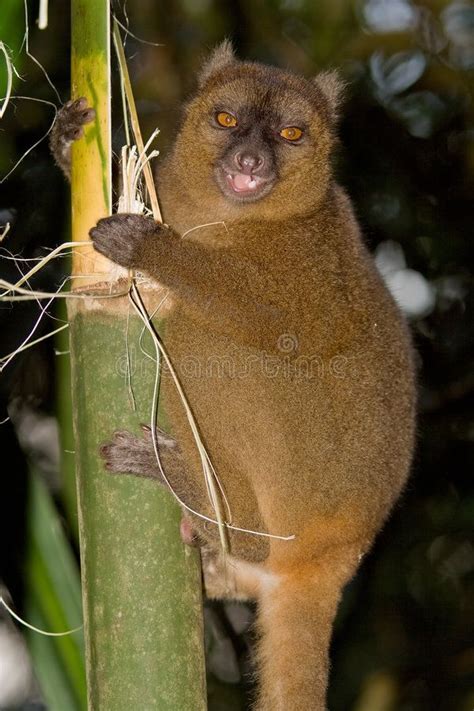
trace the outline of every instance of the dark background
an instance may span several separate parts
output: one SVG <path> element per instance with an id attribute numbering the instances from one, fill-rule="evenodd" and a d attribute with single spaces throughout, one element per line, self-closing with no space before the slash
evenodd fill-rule
<path id="1" fill-rule="evenodd" d="M 323 68 L 338 66 L 349 84 L 340 129 L 341 144 L 335 167 L 351 197 L 369 243 L 410 320 L 418 354 L 420 408 L 417 451 L 412 477 L 388 524 L 343 599 L 333 643 L 329 708 L 333 711 L 471 711 L 474 706 L 473 585 L 474 456 L 473 371 L 472 191 L 474 179 L 472 72 L 474 65 L 474 6 L 467 2 L 388 0 L 273 0 L 268 2 L 211 0 L 130 0 L 116 4 L 117 15 L 140 39 L 160 43 L 159 48 L 128 37 L 126 49 L 145 137 L 158 125 L 162 131 L 157 145 L 164 154 L 180 121 L 180 103 L 192 89 L 200 61 L 223 37 L 231 37 L 240 57 L 279 65 L 310 76 Z M 52 340 L 17 356 L 0 377 L 0 419 L 13 418 L 0 426 L 0 452 L 12 462 L 2 468 L 0 498 L 1 577 L 20 611 L 25 593 L 24 532 L 28 461 L 43 472 L 67 534 L 73 529 L 62 494 L 61 470 L 56 457 L 57 361 Z M 43 140 L 0 187 L 0 224 L 12 223 L 3 247 L 23 257 L 36 256 L 67 239 L 68 189 Z M 248 673 L 251 610 L 215 605 L 207 610 L 210 708 L 243 710 L 251 682 Z M 30 50 L 48 71 L 64 102 L 69 98 L 69 20 L 66 3 L 51 3 L 49 28 L 41 32 L 35 26 L 37 3 L 29 2 Z M 46 132 L 55 112 L 44 104 L 20 99 L 13 101 L 0 125 L 0 177 Z M 13 59 L 24 81 L 16 80 L 13 93 L 59 102 L 39 69 L 20 47 L 25 25 L 22 3 L 5 1 L 0 36 L 11 48 Z M 0 303 L 1 355 L 17 347 L 40 314 L 35 301 L 19 304 Z M 66 271 L 66 260 L 57 260 L 32 282 L 36 288 L 56 289 Z M 18 273 L 13 262 L 0 260 L 1 276 L 12 281 Z M 55 306 L 36 335 L 55 327 L 53 319 L 62 317 Z M 114 150 L 119 152 L 123 134 L 119 121 L 114 131 Z M 31 416 L 46 433 L 31 437 Z M 27 693 L 14 707 L 33 703 Z M 44 708 L 37 688 L 34 703 Z M 0 96 L 4 90 L 4 73 L 0 75 Z"/>

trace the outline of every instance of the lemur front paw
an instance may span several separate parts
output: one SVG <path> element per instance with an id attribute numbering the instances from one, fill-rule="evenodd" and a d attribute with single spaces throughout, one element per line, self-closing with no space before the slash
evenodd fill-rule
<path id="1" fill-rule="evenodd" d="M 95 249 L 113 261 L 126 268 L 141 268 L 145 267 L 142 256 L 144 243 L 157 235 L 166 228 L 151 218 L 136 214 L 117 214 L 100 220 L 96 226 L 90 230 L 89 234 L 94 244 Z"/>
<path id="2" fill-rule="evenodd" d="M 87 106 L 87 100 L 84 96 L 77 99 L 68 101 L 59 111 L 51 133 L 50 142 L 50 147 L 57 164 L 68 174 L 70 170 L 70 152 L 72 143 L 76 140 L 80 139 L 84 134 L 84 126 L 94 120 L 96 115 L 95 110 Z"/>

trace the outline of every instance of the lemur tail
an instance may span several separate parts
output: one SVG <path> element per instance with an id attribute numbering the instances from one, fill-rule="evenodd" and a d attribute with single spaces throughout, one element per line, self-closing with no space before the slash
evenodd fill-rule
<path id="1" fill-rule="evenodd" d="M 260 636 L 257 659 L 259 668 L 260 688 L 255 711 L 324 711 L 326 707 L 326 695 L 329 667 L 329 649 L 332 627 L 344 580 L 336 572 L 325 567 L 315 567 L 308 571 L 296 571 L 280 577 L 280 581 L 270 590 L 266 590 L 261 596 L 259 603 L 258 625 Z"/>

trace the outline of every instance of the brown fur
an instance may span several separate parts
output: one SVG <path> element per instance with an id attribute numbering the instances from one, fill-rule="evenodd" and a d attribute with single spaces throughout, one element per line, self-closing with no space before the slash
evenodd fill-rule
<path id="1" fill-rule="evenodd" d="M 91 233 L 97 248 L 120 263 L 140 269 L 170 289 L 174 307 L 166 325 L 165 342 L 200 427 L 202 436 L 230 503 L 235 526 L 296 538 L 288 541 L 230 532 L 231 558 L 226 562 L 220 556 L 216 527 L 195 518 L 193 524 L 212 555 L 207 584 L 212 595 L 257 596 L 259 607 L 259 711 L 324 710 L 331 630 L 341 592 L 388 515 L 407 478 L 413 447 L 415 397 L 412 347 L 407 327 L 379 276 L 359 232 L 350 201 L 332 177 L 331 163 L 340 85 L 331 72 L 312 81 L 263 65 L 236 61 L 228 44 L 220 47 L 205 66 L 197 95 L 190 101 L 174 148 L 157 180 L 168 229 L 136 216 L 117 216 L 101 221 Z M 217 109 L 240 115 L 247 105 L 257 112 L 242 141 L 251 146 L 270 145 L 278 176 L 272 190 L 261 199 L 242 203 L 226 196 L 216 181 L 215 168 L 231 141 L 229 132 L 216 129 L 211 119 Z M 186 493 L 186 503 L 212 516 L 205 492 L 199 458 L 179 399 L 169 379 L 165 384 L 166 409 L 193 484 Z M 271 120 L 283 126 L 305 124 L 305 140 L 295 147 L 256 133 Z M 203 227 L 186 233 L 197 226 L 222 221 L 226 224 Z"/>

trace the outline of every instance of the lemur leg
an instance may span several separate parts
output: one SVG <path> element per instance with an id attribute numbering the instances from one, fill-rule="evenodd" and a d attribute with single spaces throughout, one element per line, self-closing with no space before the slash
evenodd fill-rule
<path id="1" fill-rule="evenodd" d="M 95 117 L 95 113 L 94 109 L 88 107 L 86 98 L 82 97 L 78 99 L 68 101 L 59 111 L 52 129 L 50 137 L 50 148 L 56 163 L 61 169 L 67 178 L 70 179 L 71 165 L 71 147 L 73 142 L 81 138 L 84 134 L 84 125 L 93 121 Z"/>
<path id="2" fill-rule="evenodd" d="M 127 431 L 115 431 L 110 442 L 105 442 L 100 448 L 100 454 L 104 461 L 106 470 L 114 474 L 127 474 L 152 479 L 167 489 L 171 488 L 180 500 L 196 511 L 207 512 L 208 504 L 205 498 L 204 489 L 198 485 L 189 472 L 188 467 L 178 442 L 172 437 L 160 429 L 156 429 L 157 446 L 161 469 L 156 458 L 150 426 L 142 425 L 142 436 L 137 436 Z M 183 506 L 183 516 L 180 528 L 180 532 L 183 542 L 189 545 L 202 545 L 204 540 L 199 534 L 198 521 L 193 522 Z"/>

